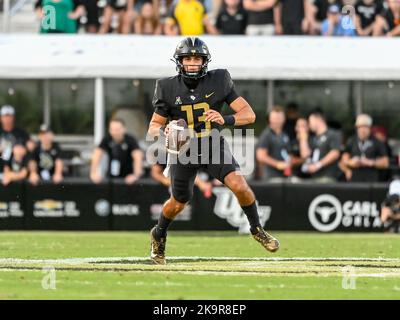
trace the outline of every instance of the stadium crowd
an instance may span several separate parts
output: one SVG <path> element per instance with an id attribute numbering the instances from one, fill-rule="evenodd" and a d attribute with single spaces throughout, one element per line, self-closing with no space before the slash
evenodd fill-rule
<path id="1" fill-rule="evenodd" d="M 400 36 L 400 0 L 211 0 L 37 0 L 35 4 L 36 13 L 41 21 L 40 33 L 76 33 L 84 30 L 89 33 L 112 33 L 154 35 L 200 35 L 205 34 L 244 35 L 312 35 L 335 36 Z"/>
<path id="2" fill-rule="evenodd" d="M 286 109 L 276 105 L 270 112 L 266 128 L 259 137 L 256 147 L 256 169 L 253 177 L 268 182 L 303 182 L 308 181 L 321 183 L 344 182 L 370 182 L 389 181 L 392 177 L 390 169 L 398 169 L 397 159 L 393 156 L 388 142 L 386 130 L 382 127 L 373 126 L 372 119 L 368 114 L 361 114 L 356 118 L 354 135 L 344 141 L 342 132 L 329 127 L 324 114 L 320 109 L 315 109 L 305 117 L 299 114 L 296 104 L 290 103 Z M 61 182 L 68 171 L 62 160 L 62 150 L 54 140 L 54 135 L 51 129 L 45 125 L 40 126 L 35 142 L 26 131 L 15 126 L 15 109 L 9 105 L 5 105 L 0 109 L 1 121 L 0 135 L 1 173 L 2 184 L 6 185 L 13 181 L 26 180 L 35 185 L 42 181 Z M 99 183 L 106 179 L 123 179 L 128 184 L 133 184 L 146 175 L 169 188 L 171 182 L 161 174 L 166 166 L 144 158 L 144 151 L 135 137 L 127 132 L 124 120 L 115 117 L 109 123 L 108 132 L 92 153 L 89 176 L 93 183 Z M 211 184 L 216 182 L 201 174 L 195 183 L 206 194 L 210 194 Z"/>

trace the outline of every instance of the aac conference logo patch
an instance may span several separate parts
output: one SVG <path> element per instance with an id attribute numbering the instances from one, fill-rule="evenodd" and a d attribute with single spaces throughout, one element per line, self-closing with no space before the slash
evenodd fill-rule
<path id="1" fill-rule="evenodd" d="M 313 227 L 317 230 L 323 232 L 329 232 L 335 230 L 341 223 L 343 216 L 342 206 L 340 201 L 335 197 L 331 195 L 327 194 L 323 194 L 316 197 L 311 203 L 309 207 L 308 214 L 309 220 Z"/>

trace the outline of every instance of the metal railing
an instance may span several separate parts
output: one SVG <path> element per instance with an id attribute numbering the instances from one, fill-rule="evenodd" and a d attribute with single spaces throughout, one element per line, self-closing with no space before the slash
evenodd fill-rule
<path id="1" fill-rule="evenodd" d="M 17 14 L 27 3 L 31 3 L 33 1 L 31 0 L 2 0 L 3 10 L 3 24 L 2 29 L 3 33 L 8 33 L 10 30 L 11 22 L 11 18 Z"/>

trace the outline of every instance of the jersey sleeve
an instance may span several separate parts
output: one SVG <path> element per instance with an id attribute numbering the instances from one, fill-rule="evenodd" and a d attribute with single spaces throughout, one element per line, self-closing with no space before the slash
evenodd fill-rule
<path id="1" fill-rule="evenodd" d="M 239 97 L 240 96 L 236 93 L 234 84 L 229 72 L 226 70 L 225 69 L 224 76 L 224 90 L 225 102 L 229 105 Z"/>
<path id="2" fill-rule="evenodd" d="M 140 149 L 139 145 L 135 137 L 131 136 L 129 136 L 128 143 L 130 152 L 131 152 L 135 150 Z"/>
<path id="3" fill-rule="evenodd" d="M 107 152 L 108 150 L 108 137 L 104 137 L 100 143 L 98 147 L 103 150 Z"/>
<path id="4" fill-rule="evenodd" d="M 6 168 L 11 169 L 11 164 L 12 160 L 11 158 L 8 160 L 3 160 L 2 159 L 3 163 L 4 168 L 8 167 Z"/>
<path id="5" fill-rule="evenodd" d="M 339 134 L 338 134 L 335 132 L 334 132 L 331 137 L 331 138 L 329 142 L 329 146 L 331 150 L 339 150 L 340 152 L 341 147 L 341 143 Z"/>
<path id="6" fill-rule="evenodd" d="M 267 149 L 268 151 L 269 147 L 269 131 L 267 130 L 265 130 L 260 136 L 259 140 L 257 144 L 257 148 Z"/>
<path id="7" fill-rule="evenodd" d="M 154 95 L 153 100 L 153 102 L 154 112 L 160 115 L 160 116 L 167 117 L 169 116 L 169 109 L 167 103 L 165 102 L 162 87 L 160 80 L 157 80 L 156 82 Z"/>
<path id="8" fill-rule="evenodd" d="M 60 157 L 61 149 L 58 143 L 54 143 L 53 145 L 53 149 L 55 150 L 54 158 L 57 159 L 61 158 Z"/>
<path id="9" fill-rule="evenodd" d="M 352 152 L 353 138 L 350 138 L 347 142 L 345 146 L 344 151 L 345 153 L 349 153 L 351 156 Z"/>
<path id="10" fill-rule="evenodd" d="M 40 153 L 40 148 L 37 144 L 35 148 L 30 154 L 29 152 L 30 160 L 32 160 L 38 162 L 39 162 L 40 156 L 39 157 Z"/>
<path id="11" fill-rule="evenodd" d="M 376 145 L 376 158 L 380 158 L 383 157 L 388 156 L 387 151 L 385 147 L 384 143 L 376 139 L 375 141 Z"/>

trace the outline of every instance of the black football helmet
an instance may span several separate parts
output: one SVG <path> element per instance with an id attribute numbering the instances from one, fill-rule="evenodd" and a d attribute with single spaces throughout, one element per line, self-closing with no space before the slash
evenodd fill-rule
<path id="1" fill-rule="evenodd" d="M 204 76 L 205 76 L 207 72 L 208 64 L 211 60 L 211 56 L 208 49 L 207 45 L 200 38 L 196 37 L 187 37 L 178 44 L 175 51 L 172 61 L 176 63 L 177 72 L 184 77 L 192 79 L 199 79 Z M 199 71 L 195 72 L 186 72 L 182 63 L 182 59 L 186 56 L 199 56 L 203 57 L 203 63 Z"/>

